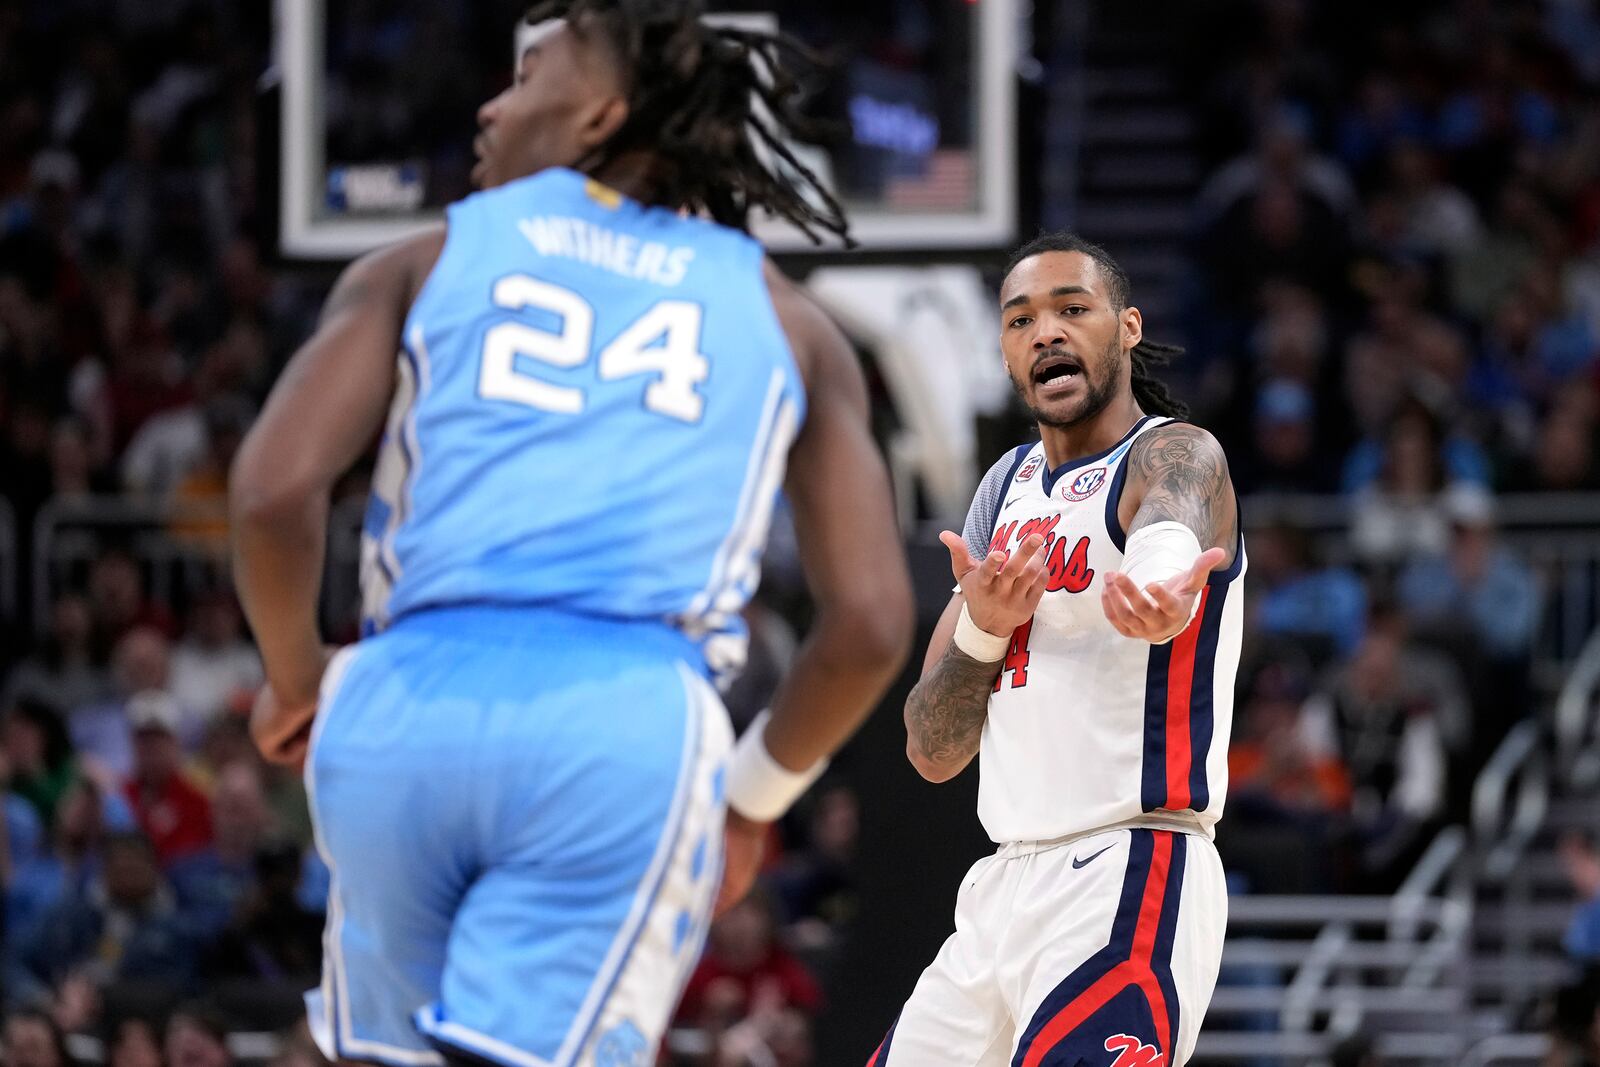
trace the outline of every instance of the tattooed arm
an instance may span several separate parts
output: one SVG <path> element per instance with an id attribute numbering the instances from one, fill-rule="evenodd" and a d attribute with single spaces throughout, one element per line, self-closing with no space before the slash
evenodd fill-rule
<path id="1" fill-rule="evenodd" d="M 1176 521 L 1192 529 L 1203 548 L 1219 547 L 1224 551 L 1224 566 L 1231 564 L 1238 547 L 1237 527 L 1238 509 L 1224 453 L 1212 435 L 1199 427 L 1183 423 L 1174 423 L 1147 432 L 1136 439 L 1128 454 L 1129 474 L 1118 514 L 1128 535 L 1157 522 Z"/>
<path id="2" fill-rule="evenodd" d="M 1175 637 L 1188 625 L 1211 571 L 1231 560 L 1238 551 L 1237 508 L 1223 453 L 1213 438 L 1202 429 L 1184 424 L 1168 424 L 1137 438 L 1127 458 L 1129 475 L 1118 516 L 1130 538 L 1123 571 L 1107 573 L 1102 589 L 1102 606 L 1108 620 L 1121 635 L 1160 644 Z M 1186 553 L 1181 531 L 1149 531 L 1151 540 L 1136 552 L 1133 535 L 1162 523 L 1177 523 L 1192 532 L 1201 550 L 1193 560 L 1171 558 Z M 1151 565 L 1170 553 L 1152 574 Z"/>
<path id="3" fill-rule="evenodd" d="M 950 639 L 965 598 L 957 592 L 946 609 L 931 639 L 922 677 L 907 698 L 904 711 L 908 758 L 924 778 L 938 783 L 958 775 L 977 752 L 990 694 L 1003 661 L 986 662 L 974 659 L 959 650 Z"/>
<path id="4" fill-rule="evenodd" d="M 943 783 L 960 772 L 977 753 L 992 688 L 1003 660 L 984 661 L 973 658 L 956 646 L 953 637 L 963 606 L 978 628 L 994 635 L 1009 635 L 1032 616 L 1044 591 L 1046 576 L 1042 536 L 1031 534 L 1008 558 L 997 550 L 980 561 L 973 559 L 961 537 L 947 531 L 940 537 L 952 555 L 952 569 L 962 589 L 949 602 L 930 642 L 922 677 L 906 700 L 907 756 L 924 779 Z"/>

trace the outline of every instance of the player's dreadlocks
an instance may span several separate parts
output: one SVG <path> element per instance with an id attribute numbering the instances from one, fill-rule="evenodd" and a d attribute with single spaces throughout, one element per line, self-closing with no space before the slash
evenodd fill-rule
<path id="1" fill-rule="evenodd" d="M 651 152 L 658 160 L 656 198 L 660 203 L 704 212 L 719 223 L 744 230 L 751 208 L 762 208 L 790 222 L 818 244 L 823 230 L 852 245 L 842 207 L 784 143 L 785 137 L 815 141 L 822 130 L 799 111 L 803 88 L 785 65 L 792 60 L 814 65 L 818 62 L 812 51 L 788 36 L 705 24 L 702 0 L 540 0 L 523 17 L 530 24 L 561 17 L 578 33 L 599 32 L 608 41 L 625 79 L 629 114 L 625 124 L 584 166 L 592 170 L 633 149 Z M 783 174 L 767 167 L 758 152 L 757 142 L 787 169 Z M 763 106 L 752 111 L 753 98 Z"/>
<path id="2" fill-rule="evenodd" d="M 1175 397 L 1164 383 L 1152 371 L 1168 364 L 1185 350 L 1181 347 L 1142 340 L 1130 352 L 1132 390 L 1139 407 L 1147 413 L 1182 419 L 1188 416 L 1188 406 Z M 1119 312 L 1128 306 L 1132 289 L 1127 274 L 1105 249 L 1069 231 L 1058 231 L 1042 234 L 1025 244 L 1012 255 L 1005 269 L 1006 276 L 1023 260 L 1046 252 L 1077 252 L 1095 261 L 1109 288 L 1109 296 L 1115 310 Z"/>

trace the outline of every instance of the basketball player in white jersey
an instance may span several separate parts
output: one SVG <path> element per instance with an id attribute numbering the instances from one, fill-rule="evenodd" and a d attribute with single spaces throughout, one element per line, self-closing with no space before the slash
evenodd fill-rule
<path id="1" fill-rule="evenodd" d="M 984 476 L 963 534 L 943 533 L 958 586 L 930 642 L 922 678 L 905 703 L 909 758 L 926 779 L 943 782 L 980 758 L 979 816 L 1000 849 L 974 866 L 958 893 L 954 932 L 923 975 L 869 1067 L 1178 1067 L 1191 1055 L 1218 973 L 1227 909 L 1223 872 L 1211 836 L 1223 804 L 1234 679 L 1239 656 L 1245 559 L 1235 498 L 1222 451 L 1210 433 L 1180 420 L 1184 412 L 1149 371 L 1176 350 L 1143 342 L 1140 311 L 1129 305 L 1127 276 L 1103 250 L 1069 233 L 1040 236 L 1015 254 L 1001 289 L 1002 348 L 1012 382 L 1038 423 L 1041 441 L 1010 451 Z"/>

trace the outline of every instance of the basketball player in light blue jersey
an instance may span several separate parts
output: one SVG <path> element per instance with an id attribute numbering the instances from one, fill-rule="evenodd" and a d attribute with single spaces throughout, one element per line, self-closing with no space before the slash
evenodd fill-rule
<path id="1" fill-rule="evenodd" d="M 838 209 L 797 166 L 781 177 L 761 162 L 799 122 L 778 38 L 704 26 L 694 0 L 566 0 L 530 12 L 513 86 L 481 108 L 476 193 L 450 207 L 446 225 L 356 261 L 330 293 L 319 327 L 285 372 L 236 461 L 231 489 L 237 579 L 269 678 L 251 722 L 268 758 L 304 768 L 319 845 L 333 872 L 323 982 L 307 999 L 314 1034 L 328 1057 L 404 1066 L 450 1062 L 526 1067 L 649 1065 L 718 899 L 737 900 L 753 881 L 765 825 L 782 813 L 866 716 L 900 666 L 910 638 L 910 593 L 884 469 L 869 433 L 866 391 L 854 354 L 834 325 L 773 268 L 743 229 L 748 210 L 762 207 L 812 232 L 846 230 Z M 737 669 L 744 650 L 740 611 L 756 587 L 768 524 L 779 489 L 788 493 L 817 619 L 770 712 L 736 744 L 711 680 Z M 330 487 L 383 431 L 363 543 L 364 639 L 327 659 L 315 624 Z M 752 93 L 769 117 L 752 122 Z"/>

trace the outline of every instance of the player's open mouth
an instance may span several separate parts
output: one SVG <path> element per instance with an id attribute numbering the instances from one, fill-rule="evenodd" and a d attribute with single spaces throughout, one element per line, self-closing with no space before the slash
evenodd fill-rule
<path id="1" fill-rule="evenodd" d="M 1033 382 L 1038 386 L 1046 387 L 1055 386 L 1065 386 L 1082 375 L 1082 368 L 1075 358 L 1064 354 L 1057 355 L 1053 354 L 1044 357 L 1034 365 L 1032 373 Z"/>

